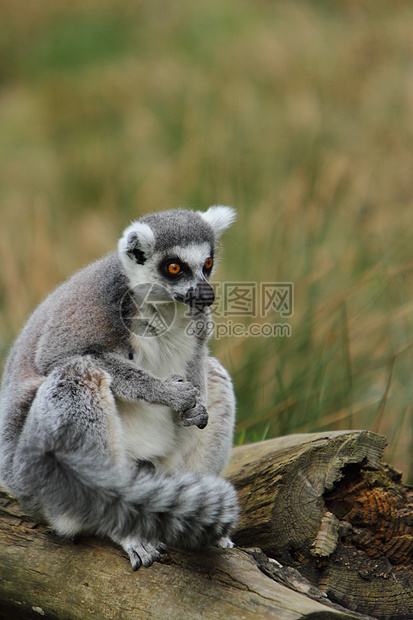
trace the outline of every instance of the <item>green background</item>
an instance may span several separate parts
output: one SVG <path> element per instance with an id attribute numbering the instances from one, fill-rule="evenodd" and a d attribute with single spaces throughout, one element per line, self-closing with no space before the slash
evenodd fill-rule
<path id="1" fill-rule="evenodd" d="M 226 234 L 218 278 L 220 282 L 294 282 L 294 315 L 284 320 L 277 313 L 257 320 L 288 323 L 292 336 L 219 338 L 211 347 L 233 374 L 238 400 L 237 443 L 294 432 L 349 428 L 370 428 L 388 435 L 386 458 L 412 479 L 413 273 L 412 221 L 413 155 L 413 5 L 408 2 L 357 1 L 131 0 L 2 0 L 0 7 L 0 352 L 2 360 L 28 314 L 46 293 L 79 267 L 113 249 L 123 228 L 144 212 L 180 206 L 201 209 L 216 203 L 234 205 L 240 217 Z"/>

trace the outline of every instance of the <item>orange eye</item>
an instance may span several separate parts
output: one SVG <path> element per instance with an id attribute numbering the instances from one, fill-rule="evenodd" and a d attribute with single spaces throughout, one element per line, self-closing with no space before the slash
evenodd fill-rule
<path id="1" fill-rule="evenodd" d="M 213 264 L 213 260 L 210 256 L 206 261 L 204 265 L 204 269 L 209 270 L 212 268 Z"/>
<path id="2" fill-rule="evenodd" d="M 167 268 L 169 273 L 172 275 L 177 275 L 179 272 L 180 274 L 181 269 L 180 265 L 177 263 L 170 263 Z"/>

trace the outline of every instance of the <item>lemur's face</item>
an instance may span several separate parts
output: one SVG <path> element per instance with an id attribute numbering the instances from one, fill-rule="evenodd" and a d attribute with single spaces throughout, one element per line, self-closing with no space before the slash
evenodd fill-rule
<path id="1" fill-rule="evenodd" d="M 214 269 L 214 255 L 216 243 L 220 235 L 235 219 L 235 212 L 230 207 L 216 206 L 203 213 L 180 210 L 160 212 L 146 216 L 126 229 L 118 247 L 120 257 L 130 282 L 131 288 L 152 284 L 157 285 L 159 300 L 183 303 L 196 308 L 210 306 L 214 300 L 214 293 L 209 281 Z"/>
<path id="2" fill-rule="evenodd" d="M 156 266 L 159 276 L 159 282 L 168 291 L 171 298 L 175 301 L 197 307 L 210 306 L 214 300 L 214 292 L 208 281 L 211 275 L 214 263 L 213 254 L 213 249 L 207 241 L 203 243 L 194 243 L 184 247 L 176 246 L 156 257 Z"/>

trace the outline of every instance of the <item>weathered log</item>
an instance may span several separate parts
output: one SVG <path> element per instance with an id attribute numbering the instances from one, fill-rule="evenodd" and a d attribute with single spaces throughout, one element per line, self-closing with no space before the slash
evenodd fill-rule
<path id="1" fill-rule="evenodd" d="M 151 618 L 156 619 L 234 619 L 256 620 L 272 618 L 279 620 L 317 619 L 322 620 L 347 620 L 363 617 L 333 605 L 298 574 L 291 569 L 286 571 L 269 561 L 260 550 L 222 549 L 208 548 L 199 553 L 170 550 L 160 563 L 133 573 L 125 555 L 112 544 L 92 538 L 81 538 L 75 543 L 59 539 L 45 526 L 37 524 L 25 516 L 12 498 L 2 491 L 0 515 L 0 619 L 36 620 L 41 617 L 62 620 L 84 620 L 95 618 L 102 620 Z"/>
<path id="2" fill-rule="evenodd" d="M 111 544 L 89 538 L 80 538 L 76 544 L 58 539 L 47 527 L 35 524 L 22 513 L 11 499 L 4 496 L 0 513 L 0 617 L 30 619 L 40 617 L 65 619 L 108 618 L 276 618 L 280 620 L 302 618 L 360 618 L 355 611 L 348 612 L 330 603 L 326 596 L 362 613 L 382 618 L 413 618 L 413 606 L 408 577 L 411 573 L 411 558 L 409 554 L 411 513 L 408 504 L 401 510 L 402 501 L 408 502 L 410 490 L 402 485 L 394 470 L 379 465 L 386 439 L 378 435 L 362 431 L 292 436 L 234 449 L 233 457 L 227 473 L 239 490 L 242 514 L 235 536 L 236 543 L 244 547 L 260 547 L 285 566 L 280 567 L 259 551 L 210 549 L 197 553 L 169 551 L 160 563 L 133 574 L 123 553 Z M 371 518 L 369 510 L 376 505 L 380 507 Z M 387 541 L 382 550 L 380 540 Z"/>
<path id="3" fill-rule="evenodd" d="M 238 489 L 241 505 L 241 519 L 233 539 L 240 546 L 258 545 L 269 556 L 297 570 L 331 599 L 350 609 L 388 620 L 413 619 L 413 490 L 401 484 L 401 474 L 380 462 L 386 441 L 382 436 L 367 431 L 290 436 L 236 448 L 226 475 Z"/>

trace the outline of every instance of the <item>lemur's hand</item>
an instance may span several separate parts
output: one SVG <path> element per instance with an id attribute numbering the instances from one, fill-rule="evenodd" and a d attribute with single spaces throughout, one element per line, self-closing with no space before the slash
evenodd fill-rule
<path id="1" fill-rule="evenodd" d="M 183 412 L 195 406 L 198 392 L 197 388 L 190 382 L 186 381 L 183 377 L 176 375 L 171 375 L 162 381 L 165 391 L 165 404 L 169 406 L 174 410 L 178 412 Z"/>
<path id="2" fill-rule="evenodd" d="M 182 412 L 182 418 L 183 426 L 190 426 L 195 425 L 201 429 L 205 428 L 208 422 L 208 413 L 206 408 L 201 402 L 197 402 L 193 407 Z"/>

